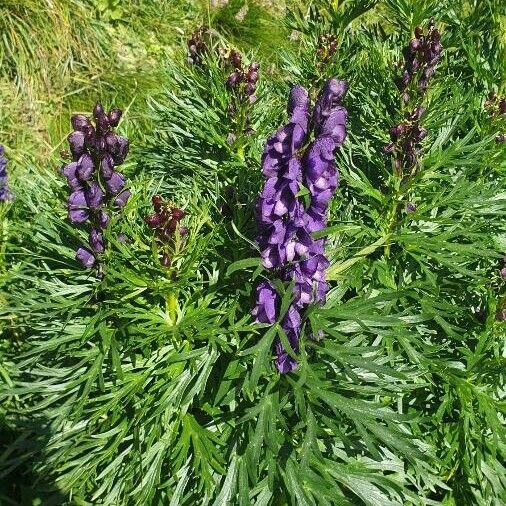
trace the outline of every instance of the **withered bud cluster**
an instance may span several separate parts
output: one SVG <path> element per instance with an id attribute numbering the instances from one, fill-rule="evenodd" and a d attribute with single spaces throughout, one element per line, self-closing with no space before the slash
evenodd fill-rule
<path id="1" fill-rule="evenodd" d="M 180 226 L 180 221 L 185 217 L 185 212 L 181 209 L 172 205 L 164 200 L 159 194 L 152 197 L 152 202 L 155 213 L 147 216 L 144 219 L 149 228 L 153 229 L 155 233 L 155 239 L 162 255 L 160 262 L 165 267 L 170 267 L 176 239 L 176 234 L 183 238 L 189 232 L 186 226 Z"/>
<path id="2" fill-rule="evenodd" d="M 506 116 L 506 97 L 498 95 L 496 92 L 492 91 L 488 95 L 487 99 L 485 102 L 484 106 L 488 113 L 491 118 L 496 119 Z M 498 143 L 502 143 L 506 141 L 506 133 L 501 133 L 495 136 L 495 141 Z"/>
<path id="3" fill-rule="evenodd" d="M 403 51 L 405 59 L 402 75 L 396 81 L 396 85 L 403 94 L 403 101 L 408 102 L 410 98 L 408 88 L 410 84 L 417 79 L 417 84 L 418 92 L 422 94 L 426 91 L 430 79 L 435 71 L 435 67 L 441 56 L 442 49 L 440 32 L 435 27 L 433 20 L 431 19 L 428 26 L 428 30 L 426 34 L 423 33 L 423 29 L 418 25 L 415 29 L 415 36 Z"/>
<path id="4" fill-rule="evenodd" d="M 389 129 L 391 142 L 384 146 L 385 153 L 392 153 L 394 156 L 396 170 L 401 170 L 402 167 L 411 168 L 417 164 L 420 151 L 420 144 L 427 134 L 427 130 L 420 125 L 420 119 L 425 111 L 424 107 L 418 106 L 410 113 L 406 113 L 403 121 Z"/>
<path id="5" fill-rule="evenodd" d="M 208 48 L 205 42 L 204 37 L 209 31 L 207 26 L 203 25 L 195 30 L 192 34 L 190 39 L 187 41 L 188 51 L 187 62 L 191 65 L 202 65 L 204 56 L 208 53 Z"/>
<path id="6" fill-rule="evenodd" d="M 332 34 L 321 34 L 318 39 L 318 47 L 316 52 L 319 64 L 323 65 L 327 64 L 335 53 L 337 49 L 337 38 Z"/>

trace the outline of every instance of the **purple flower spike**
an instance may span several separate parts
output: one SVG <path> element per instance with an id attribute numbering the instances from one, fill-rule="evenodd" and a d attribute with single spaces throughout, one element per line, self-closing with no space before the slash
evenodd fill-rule
<path id="1" fill-rule="evenodd" d="M 95 255 L 105 252 L 105 245 L 102 231 L 108 226 L 113 212 L 118 213 L 118 209 L 125 205 L 130 195 L 129 191 L 125 189 L 125 177 L 114 169 L 124 161 L 128 151 L 128 140 L 114 133 L 113 128 L 118 124 L 122 114 L 119 109 L 113 109 L 107 113 L 98 101 L 93 110 L 94 123 L 85 115 L 73 115 L 71 120 L 74 130 L 68 137 L 74 161 L 62 167 L 62 173 L 66 177 L 72 192 L 68 200 L 68 216 L 71 223 L 82 224 L 89 222 L 89 250 L 85 247 L 77 249 L 76 258 L 87 268 L 91 268 L 98 260 Z"/>
<path id="2" fill-rule="evenodd" d="M 302 312 L 310 303 L 324 303 L 328 287 L 325 277 L 325 271 L 330 264 L 324 254 L 325 239 L 313 239 L 311 233 L 325 228 L 327 207 L 338 185 L 339 177 L 334 159 L 334 153 L 344 142 L 346 135 L 347 110 L 340 103 L 347 90 L 347 82 L 330 79 L 320 94 L 313 114 L 315 138 L 301 157 L 297 151 L 302 148 L 308 137 L 309 99 L 306 90 L 299 86 L 294 87 L 290 94 L 288 106 L 289 122 L 267 140 L 262 159 L 262 171 L 266 180 L 256 204 L 256 216 L 258 227 L 257 239 L 263 266 L 285 282 L 294 281 L 293 294 L 294 298 L 281 325 L 294 352 L 298 354 L 302 320 Z M 274 323 L 279 296 L 270 282 L 262 282 L 257 289 L 257 304 L 253 312 L 257 322 Z M 284 350 L 281 341 L 275 342 L 276 366 L 281 373 L 289 372 L 297 368 L 297 361 Z M 299 195 L 303 184 L 310 192 L 310 202 L 307 209 Z"/>
<path id="3" fill-rule="evenodd" d="M 96 260 L 94 256 L 91 252 L 84 248 L 81 247 L 77 249 L 76 256 L 76 260 L 77 260 L 82 263 L 83 266 L 88 269 L 93 267 L 95 263 Z"/>

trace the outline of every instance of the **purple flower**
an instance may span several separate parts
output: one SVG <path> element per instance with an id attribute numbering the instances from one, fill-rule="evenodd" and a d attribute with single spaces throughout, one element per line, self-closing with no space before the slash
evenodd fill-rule
<path id="1" fill-rule="evenodd" d="M 88 205 L 91 209 L 98 209 L 101 205 L 104 199 L 104 193 L 99 184 L 94 181 L 85 192 L 86 201 Z"/>
<path id="2" fill-rule="evenodd" d="M 333 111 L 335 111 L 346 94 L 348 89 L 348 85 L 346 81 L 342 81 L 335 79 L 329 79 L 326 83 L 318 98 L 314 108 L 313 119 L 316 135 L 319 135 L 325 121 Z"/>
<path id="3" fill-rule="evenodd" d="M 92 268 L 94 265 L 96 260 L 94 256 L 91 252 L 86 249 L 82 247 L 79 247 L 76 253 L 76 260 L 80 261 L 85 268 Z"/>
<path id="4" fill-rule="evenodd" d="M 79 159 L 77 163 L 76 172 L 78 177 L 81 181 L 85 181 L 89 180 L 92 175 L 94 171 L 94 166 L 92 158 L 89 154 L 83 154 Z"/>
<path id="5" fill-rule="evenodd" d="M 73 155 L 74 160 L 78 159 L 85 151 L 85 136 L 83 132 L 79 131 L 74 131 L 67 137 L 72 155 Z"/>
<path id="6" fill-rule="evenodd" d="M 118 194 L 123 188 L 125 184 L 125 178 L 121 173 L 117 172 L 112 172 L 110 178 L 105 181 L 105 185 L 108 193 L 112 195 Z"/>
<path id="7" fill-rule="evenodd" d="M 89 243 L 93 251 L 97 253 L 103 253 L 105 248 L 104 247 L 104 241 L 102 232 L 94 228 L 90 231 L 89 239 Z"/>
<path id="8" fill-rule="evenodd" d="M 252 312 L 252 314 L 258 323 L 268 323 L 272 324 L 276 321 L 280 299 L 278 294 L 271 284 L 267 281 L 264 281 L 256 287 L 256 305 Z"/>
<path id="9" fill-rule="evenodd" d="M 115 198 L 114 203 L 117 207 L 121 208 L 125 206 L 131 194 L 130 191 L 126 190 L 122 192 Z"/>

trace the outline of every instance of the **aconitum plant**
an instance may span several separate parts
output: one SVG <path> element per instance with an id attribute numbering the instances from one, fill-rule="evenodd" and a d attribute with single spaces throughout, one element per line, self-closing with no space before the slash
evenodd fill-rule
<path id="1" fill-rule="evenodd" d="M 95 125 L 84 115 L 73 115 L 71 120 L 74 130 L 68 137 L 73 161 L 64 166 L 62 170 L 72 191 L 68 200 L 68 217 L 73 224 L 89 224 L 89 245 L 78 248 L 76 258 L 86 268 L 92 268 L 97 262 L 98 258 L 105 250 L 103 231 L 109 223 L 112 214 L 123 207 L 130 197 L 130 192 L 125 189 L 125 176 L 116 170 L 124 161 L 128 152 L 129 144 L 127 139 L 114 133 L 113 128 L 117 126 L 122 114 L 122 110 L 114 109 L 106 113 L 101 104 L 97 103 L 93 111 Z"/>
<path id="2" fill-rule="evenodd" d="M 334 160 L 334 151 L 345 141 L 347 113 L 341 102 L 347 90 L 347 82 L 332 79 L 327 82 L 314 107 L 312 122 L 315 138 L 305 151 L 302 150 L 310 134 L 310 108 L 308 92 L 302 87 L 297 85 L 291 90 L 288 102 L 289 123 L 278 130 L 266 143 L 262 160 L 262 172 L 267 180 L 255 206 L 259 233 L 257 239 L 260 249 L 263 266 L 283 281 L 294 282 L 293 300 L 281 322 L 281 326 L 294 352 L 298 352 L 303 318 L 301 312 L 311 303 L 324 301 L 327 290 L 325 271 L 329 264 L 324 252 L 325 239 L 313 239 L 311 233 L 325 228 L 327 207 L 338 185 L 338 175 Z M 280 297 L 272 283 L 266 280 L 257 287 L 256 295 L 257 301 L 252 313 L 258 323 L 273 323 L 278 319 Z M 281 341 L 276 340 L 276 364 L 279 371 L 285 373 L 297 368 L 297 361 L 284 348 Z M 309 206 L 305 206 L 299 195 L 304 186 L 309 192 Z"/>
<path id="3" fill-rule="evenodd" d="M 7 167 L 8 161 L 4 154 L 4 147 L 0 144 L 0 201 L 13 201 L 14 197 L 13 193 L 9 190 L 8 180 Z"/>

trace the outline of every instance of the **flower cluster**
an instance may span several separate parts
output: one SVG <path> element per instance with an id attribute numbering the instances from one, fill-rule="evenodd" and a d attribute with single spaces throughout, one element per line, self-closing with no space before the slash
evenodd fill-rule
<path id="1" fill-rule="evenodd" d="M 241 54 L 234 48 L 227 59 L 227 64 L 233 68 L 226 81 L 226 85 L 232 93 L 232 99 L 227 108 L 227 113 L 238 125 L 236 133 L 229 136 L 229 142 L 234 142 L 237 134 L 245 133 L 249 135 L 252 131 L 250 124 L 250 119 L 247 110 L 247 106 L 255 103 L 257 98 L 255 94 L 257 83 L 259 77 L 258 73 L 259 67 L 258 63 L 253 62 L 247 67 L 243 67 Z"/>
<path id="2" fill-rule="evenodd" d="M 318 39 L 318 47 L 316 52 L 318 60 L 320 65 L 324 65 L 328 63 L 337 50 L 337 38 L 332 34 L 321 34 Z"/>
<path id="3" fill-rule="evenodd" d="M 0 201 L 13 201 L 14 197 L 13 193 L 9 190 L 8 181 L 7 168 L 8 161 L 4 155 L 4 147 L 0 144 Z"/>
<path id="4" fill-rule="evenodd" d="M 442 50 L 441 39 L 439 31 L 435 27 L 432 18 L 429 23 L 427 34 L 424 34 L 422 28 L 418 26 L 415 29 L 415 36 L 404 50 L 405 61 L 402 76 L 395 81 L 399 89 L 403 94 L 404 101 L 408 102 L 410 97 L 407 89 L 410 83 L 418 76 L 418 91 L 423 94 L 427 89 L 429 80 L 435 71 L 435 67 L 440 58 Z"/>
<path id="5" fill-rule="evenodd" d="M 252 103 L 256 101 L 255 90 L 256 92 L 256 84 L 258 80 L 258 76 L 259 64 L 254 62 L 249 65 L 247 69 L 243 68 L 242 63 L 242 58 L 240 54 L 237 50 L 233 49 L 229 55 L 228 62 L 233 68 L 233 70 L 228 77 L 226 83 L 227 87 L 235 91 L 237 96 L 241 102 L 248 101 Z"/>
<path id="6" fill-rule="evenodd" d="M 411 97 L 408 92 L 410 83 L 419 84 L 414 90 L 419 96 L 423 96 L 428 86 L 429 79 L 434 73 L 436 65 L 440 58 L 442 50 L 439 31 L 435 28 L 433 20 L 430 20 L 427 33 L 425 36 L 421 27 L 415 27 L 415 36 L 405 50 L 405 63 L 402 77 L 395 81 L 402 94 L 403 102 L 408 103 Z M 402 121 L 392 127 L 389 132 L 392 141 L 384 146 L 384 152 L 393 155 L 395 168 L 399 176 L 404 176 L 404 169 L 411 174 L 416 170 L 421 150 L 421 142 L 427 135 L 427 131 L 419 122 L 426 109 L 418 104 L 412 110 L 405 113 Z"/>
<path id="7" fill-rule="evenodd" d="M 152 196 L 152 202 L 155 213 L 145 217 L 144 220 L 149 227 L 155 231 L 155 238 L 160 250 L 162 251 L 161 264 L 165 267 L 170 267 L 172 259 L 172 255 L 177 233 L 181 237 L 186 235 L 188 231 L 187 227 L 180 225 L 180 221 L 184 218 L 185 213 L 182 209 L 173 206 L 167 202 L 159 195 Z"/>
<path id="8" fill-rule="evenodd" d="M 201 65 L 203 62 L 204 55 L 208 53 L 208 48 L 204 40 L 204 36 L 208 33 L 208 28 L 205 26 L 201 26 L 194 31 L 191 36 L 187 43 L 188 48 L 188 52 L 187 61 L 190 65 Z"/>
<path id="9" fill-rule="evenodd" d="M 427 136 L 427 130 L 420 125 L 420 119 L 425 111 L 424 107 L 418 106 L 411 112 L 407 112 L 403 121 L 391 128 L 389 132 L 391 138 L 391 142 L 384 146 L 385 153 L 393 153 L 395 157 L 395 167 L 400 172 L 403 167 L 410 169 L 417 165 L 421 141 Z"/>
<path id="10" fill-rule="evenodd" d="M 71 222 L 77 224 L 88 222 L 90 226 L 89 239 L 89 247 L 80 247 L 76 253 L 76 258 L 87 268 L 93 267 L 97 261 L 97 256 L 103 253 L 105 249 L 103 231 L 108 225 L 113 208 L 122 208 L 130 196 L 130 192 L 124 189 L 125 177 L 115 169 L 123 163 L 128 152 L 129 144 L 127 139 L 114 133 L 113 128 L 117 126 L 122 114 L 122 110 L 114 109 L 106 113 L 101 104 L 97 103 L 94 108 L 93 113 L 95 124 L 85 115 L 74 115 L 71 119 L 74 130 L 68 137 L 73 161 L 62 168 L 72 192 L 68 200 L 68 215 Z"/>
<path id="11" fill-rule="evenodd" d="M 256 216 L 258 227 L 258 242 L 264 267 L 284 281 L 294 282 L 294 299 L 280 323 L 293 350 L 298 352 L 302 320 L 301 311 L 311 303 L 324 301 L 327 290 L 324 273 L 329 264 L 324 254 L 324 239 L 313 239 L 310 233 L 323 229 L 326 225 L 326 213 L 328 204 L 338 184 L 338 176 L 334 161 L 334 151 L 345 141 L 347 112 L 340 104 L 347 90 L 347 83 L 333 79 L 327 82 L 314 107 L 312 122 L 315 137 L 304 153 L 300 153 L 310 134 L 310 107 L 308 92 L 300 86 L 295 86 L 291 91 L 288 103 L 289 122 L 267 140 L 262 159 L 262 172 L 267 180 L 256 204 Z M 274 323 L 279 315 L 279 295 L 269 281 L 265 281 L 257 287 L 256 305 L 252 312 L 258 323 Z M 279 339 L 276 343 L 276 364 L 279 371 L 285 373 L 295 369 L 298 362 L 286 352 Z M 298 194 L 305 187 L 309 192 L 310 197 L 307 209 Z"/>

